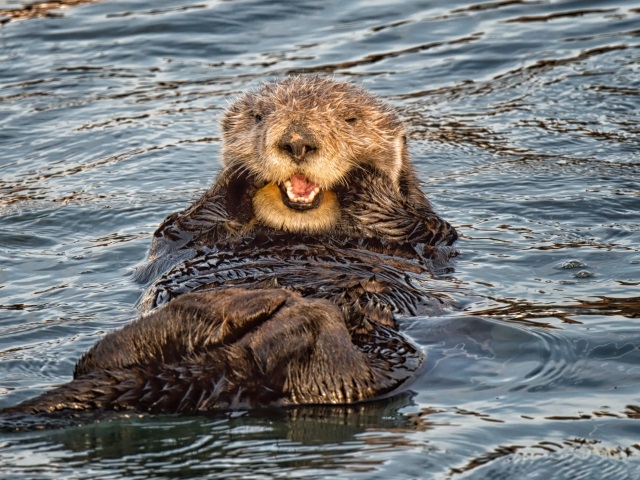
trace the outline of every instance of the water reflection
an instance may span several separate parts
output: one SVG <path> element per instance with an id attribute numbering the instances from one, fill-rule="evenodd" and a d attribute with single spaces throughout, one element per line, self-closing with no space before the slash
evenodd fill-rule
<path id="1" fill-rule="evenodd" d="M 190 475 L 213 474 L 249 475 L 302 470 L 332 470 L 346 465 L 356 471 L 369 471 L 381 462 L 373 459 L 376 453 L 389 452 L 411 447 L 411 439 L 401 434 L 410 424 L 410 419 L 398 414 L 400 409 L 413 402 L 409 393 L 382 402 L 374 402 L 352 407 L 336 407 L 304 408 L 246 413 L 223 414 L 209 417 L 137 417 L 122 419 L 115 418 L 98 423 L 50 432 L 25 434 L 19 442 L 9 440 L 0 456 L 9 457 L 15 448 L 34 450 L 34 458 L 41 457 L 43 444 L 55 445 L 60 454 L 49 458 L 39 466 L 34 459 L 30 465 L 37 472 L 50 462 L 64 471 L 83 470 L 89 463 L 106 471 L 123 463 L 138 474 L 188 479 Z M 377 433 L 361 436 L 371 428 L 375 428 Z M 163 465 L 160 471 L 154 469 L 159 465 Z M 371 455 L 361 455 L 368 451 Z"/>
<path id="2" fill-rule="evenodd" d="M 523 300 L 511 301 L 507 299 L 500 299 L 502 305 L 491 308 L 474 310 L 472 314 L 501 319 L 541 327 L 555 328 L 553 324 L 537 320 L 547 318 L 560 319 L 563 323 L 574 324 L 584 323 L 577 319 L 582 316 L 618 315 L 629 318 L 640 318 L 640 297 L 626 298 L 611 298 L 605 296 L 592 300 L 582 300 L 573 305 L 538 305 Z"/>
<path id="3" fill-rule="evenodd" d="M 616 478 L 633 479 L 636 475 L 637 462 L 627 463 L 623 461 L 635 456 L 636 448 L 615 447 L 611 448 L 601 446 L 598 441 L 577 438 L 564 440 L 560 443 L 544 441 L 531 445 L 500 446 L 473 459 L 463 466 L 451 469 L 451 474 L 466 474 L 463 478 L 479 479 L 494 478 L 498 475 L 508 478 L 525 478 L 537 474 L 539 468 L 551 468 L 559 478 L 586 479 L 594 478 L 594 472 Z"/>

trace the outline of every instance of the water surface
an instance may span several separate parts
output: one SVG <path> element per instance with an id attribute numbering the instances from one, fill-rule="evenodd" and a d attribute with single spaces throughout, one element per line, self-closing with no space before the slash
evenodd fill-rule
<path id="1" fill-rule="evenodd" d="M 69 380 L 77 358 L 106 332 L 131 320 L 141 288 L 128 277 L 133 267 L 144 259 L 152 231 L 167 214 L 185 206 L 209 185 L 218 169 L 220 114 L 236 93 L 287 74 L 316 73 L 359 82 L 398 107 L 411 132 L 411 149 L 424 187 L 440 214 L 461 232 L 455 274 L 441 285 L 460 307 L 438 317 L 403 319 L 402 328 L 427 352 L 427 367 L 408 392 L 388 400 L 346 408 L 313 408 L 207 416 L 122 418 L 73 428 L 0 435 L 0 470 L 17 478 L 327 478 L 636 478 L 640 478 L 640 253 L 640 10 L 636 1 L 493 1 L 378 2 L 142 1 L 107 0 L 39 3 L 0 0 L 0 406 L 12 405 Z"/>

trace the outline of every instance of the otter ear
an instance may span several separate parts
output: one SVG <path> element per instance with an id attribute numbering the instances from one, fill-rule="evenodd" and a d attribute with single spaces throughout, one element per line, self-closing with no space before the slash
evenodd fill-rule
<path id="1" fill-rule="evenodd" d="M 253 112 L 255 109 L 255 96 L 251 93 L 246 93 L 234 99 L 224 113 L 221 122 L 222 132 L 226 135 L 238 125 L 247 120 L 247 112 Z M 253 114 L 251 114 L 251 118 L 253 118 Z"/>
<path id="2" fill-rule="evenodd" d="M 238 97 L 232 101 L 222 117 L 220 123 L 222 131 L 222 162 L 224 166 L 228 166 L 234 162 L 234 159 L 241 158 L 251 151 L 250 138 L 246 135 L 239 133 L 247 131 L 249 125 L 253 125 L 255 121 L 253 113 L 256 102 L 255 94 L 251 93 L 247 93 Z"/>

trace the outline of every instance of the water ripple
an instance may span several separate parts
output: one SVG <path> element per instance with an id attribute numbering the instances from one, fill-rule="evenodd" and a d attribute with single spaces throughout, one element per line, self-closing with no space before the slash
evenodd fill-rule
<path id="1" fill-rule="evenodd" d="M 100 423 L 43 432 L 0 434 L 0 467 L 14 478 L 205 478 L 209 476 L 260 478 L 499 478 L 503 477 L 632 478 L 640 468 L 637 438 L 640 341 L 637 331 L 640 276 L 639 38 L 637 1 L 625 0 L 591 2 L 508 0 L 465 2 L 295 2 L 158 0 L 149 2 L 71 0 L 64 2 L 4 2 L 0 14 L 2 26 L 0 88 L 0 318 L 0 403 L 10 405 L 69 379 L 76 359 L 101 336 L 131 319 L 140 290 L 127 275 L 144 258 L 154 227 L 170 212 L 189 204 L 208 185 L 219 167 L 219 116 L 233 95 L 284 74 L 316 72 L 358 81 L 397 106 L 408 125 L 417 171 L 435 206 L 461 233 L 455 273 L 434 288 L 458 306 L 437 318 L 403 318 L 402 327 L 427 353 L 426 369 L 404 396 L 377 403 L 332 410 L 317 408 L 198 418 L 168 417 L 103 418 Z"/>

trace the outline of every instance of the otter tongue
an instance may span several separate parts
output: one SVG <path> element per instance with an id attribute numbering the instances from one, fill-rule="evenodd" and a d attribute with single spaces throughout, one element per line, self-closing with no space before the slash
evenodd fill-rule
<path id="1" fill-rule="evenodd" d="M 293 194 L 297 197 L 308 197 L 311 193 L 316 187 L 316 184 L 310 181 L 302 174 L 297 174 L 292 176 L 290 180 L 292 185 Z"/>

